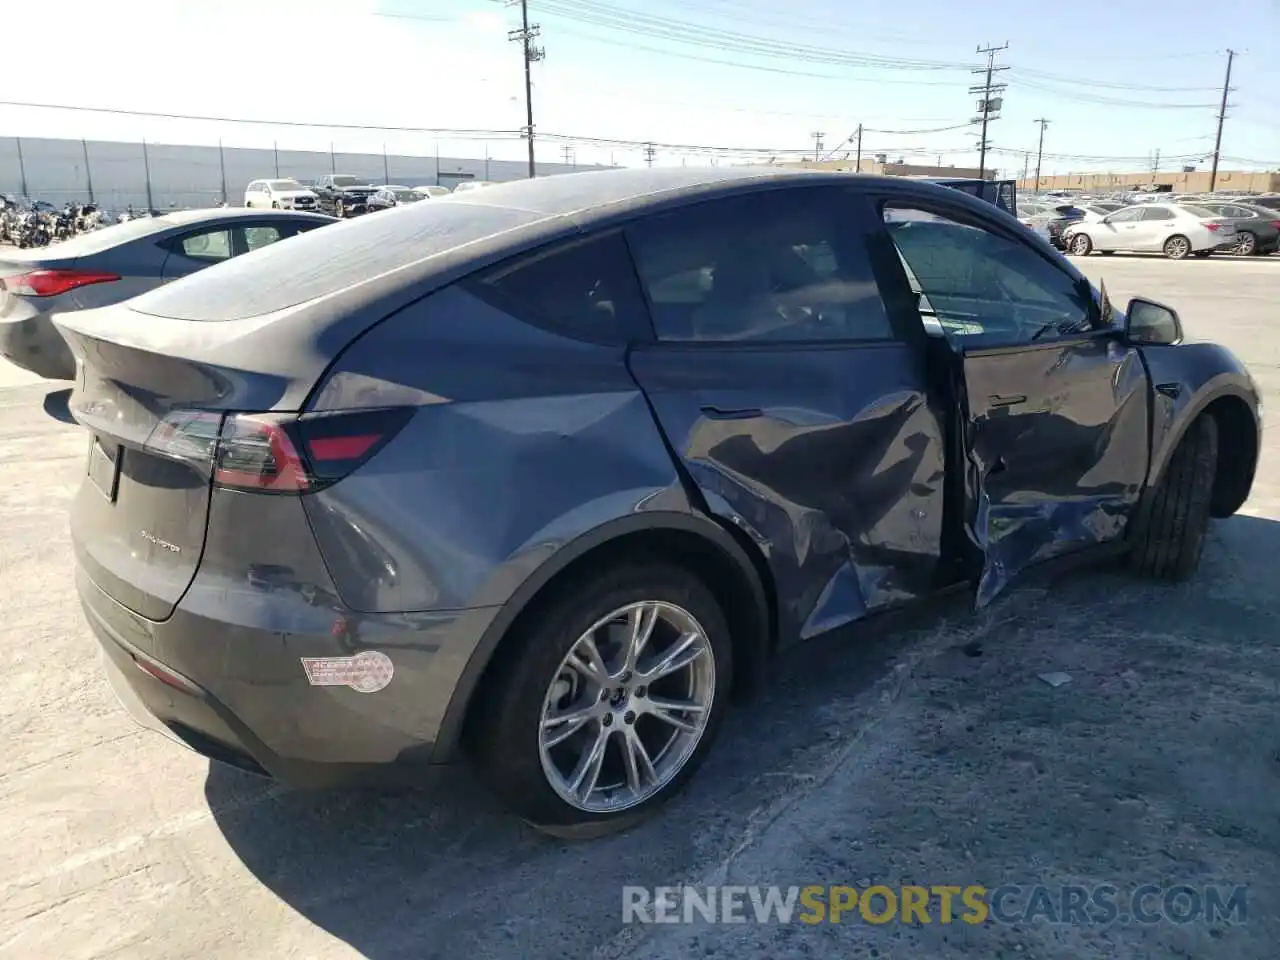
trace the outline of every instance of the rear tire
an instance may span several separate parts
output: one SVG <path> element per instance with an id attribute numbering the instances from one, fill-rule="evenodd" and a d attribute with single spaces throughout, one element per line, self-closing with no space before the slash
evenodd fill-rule
<path id="1" fill-rule="evenodd" d="M 1192 247 L 1190 242 L 1185 236 L 1179 235 L 1173 235 L 1166 240 L 1163 246 L 1163 251 L 1166 257 L 1173 260 L 1179 260 L 1184 259 L 1192 253 Z"/>
<path id="2" fill-rule="evenodd" d="M 1210 518 L 1211 497 L 1217 460 L 1218 442 L 1217 422 L 1212 416 L 1202 414 L 1191 425 L 1172 456 L 1158 485 L 1151 495 L 1129 558 L 1130 567 L 1143 576 L 1178 581 L 1188 579 L 1198 566 Z"/>
<path id="3" fill-rule="evenodd" d="M 1239 232 L 1237 240 L 1236 254 L 1242 256 L 1252 256 L 1257 254 L 1258 250 L 1258 245 L 1257 236 L 1249 230 Z"/>
<path id="4" fill-rule="evenodd" d="M 584 839 L 624 830 L 652 813 L 679 791 L 702 763 L 728 707 L 734 652 L 725 616 L 713 594 L 697 577 L 678 565 L 656 561 L 634 561 L 563 583 L 504 649 L 482 682 L 487 689 L 476 700 L 467 724 L 466 745 L 481 778 L 507 806 L 537 829 L 561 838 Z M 613 646 L 624 626 L 598 626 L 604 619 L 641 604 L 659 614 L 648 645 L 629 670 Z M 664 677 L 645 676 L 662 654 L 692 633 L 700 633 L 699 652 L 688 665 Z M 568 662 L 571 652 L 582 658 L 586 636 L 595 636 L 609 680 L 600 685 Z M 573 778 L 586 767 L 591 745 L 605 742 L 597 782 L 605 786 L 582 794 L 572 789 Z M 693 732 L 650 712 L 660 700 L 706 703 L 699 711 L 676 711 L 675 717 Z M 591 714 L 558 744 L 548 745 L 546 739 L 569 726 L 546 718 L 583 711 Z M 645 750 L 632 754 L 627 746 L 643 734 Z"/>

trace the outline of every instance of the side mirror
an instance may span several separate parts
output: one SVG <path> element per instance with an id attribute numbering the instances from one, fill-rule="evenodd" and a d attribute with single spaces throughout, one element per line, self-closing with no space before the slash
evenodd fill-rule
<path id="1" fill-rule="evenodd" d="M 1128 341 L 1139 344 L 1164 345 L 1173 345 L 1182 342 L 1184 335 L 1178 313 L 1171 308 L 1151 300 L 1140 298 L 1132 298 L 1126 309 L 1125 336 Z"/>

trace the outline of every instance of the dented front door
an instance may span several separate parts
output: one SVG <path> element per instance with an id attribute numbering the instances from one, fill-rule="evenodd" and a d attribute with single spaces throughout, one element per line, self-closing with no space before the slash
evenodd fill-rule
<path id="1" fill-rule="evenodd" d="M 1049 342 L 988 349 L 961 349 L 965 398 L 966 497 L 971 534 L 984 559 L 975 597 L 979 606 L 989 602 L 1019 571 L 1035 563 L 1077 549 L 1106 543 L 1122 536 L 1144 485 L 1148 464 L 1148 380 L 1139 352 L 1111 333 L 1090 332 Z"/>

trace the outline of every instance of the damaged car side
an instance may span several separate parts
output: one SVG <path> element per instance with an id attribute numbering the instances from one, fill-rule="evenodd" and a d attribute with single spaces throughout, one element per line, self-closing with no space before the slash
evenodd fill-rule
<path id="1" fill-rule="evenodd" d="M 356 782 L 467 756 L 517 814 L 553 834 L 583 836 L 627 825 L 673 796 L 706 755 L 731 700 L 761 686 L 769 658 L 794 642 L 962 583 L 984 604 L 1029 564 L 1086 548 L 1127 549 L 1139 571 L 1176 578 L 1194 570 L 1210 516 L 1230 516 L 1248 497 L 1260 444 L 1259 394 L 1240 362 L 1219 346 L 1185 343 L 1176 313 L 1148 300 L 1118 312 L 1072 265 L 997 207 L 949 188 L 902 179 L 751 169 L 614 170 L 521 181 L 364 217 L 331 237 L 304 236 L 117 306 L 58 318 L 81 366 L 71 410 L 95 437 L 72 517 L 80 594 L 118 692 L 139 719 L 215 758 L 298 785 Z"/>

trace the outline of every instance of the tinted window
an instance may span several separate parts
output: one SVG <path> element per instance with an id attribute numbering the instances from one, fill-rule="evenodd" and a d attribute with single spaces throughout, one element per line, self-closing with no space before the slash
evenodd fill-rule
<path id="1" fill-rule="evenodd" d="M 590 340 L 627 341 L 652 338 L 625 242 L 615 233 L 538 252 L 504 264 L 471 282 L 472 289 L 501 308 L 536 325 Z"/>
<path id="2" fill-rule="evenodd" d="M 227 228 L 217 230 L 205 231 L 183 237 L 179 242 L 184 255 L 193 259 L 215 261 L 229 259 L 232 255 L 231 231 Z"/>
<path id="3" fill-rule="evenodd" d="M 917 209 L 889 205 L 884 211 L 886 224 L 919 302 L 922 315 L 931 331 L 981 346 L 1026 342 L 1087 331 L 1090 315 L 1089 295 L 1075 278 L 1027 244 L 981 228 Z"/>
<path id="4" fill-rule="evenodd" d="M 1161 207 L 1149 207 L 1144 209 L 1142 218 L 1144 221 L 1167 220 L 1174 219 L 1174 213 L 1167 208 Z"/>
<path id="5" fill-rule="evenodd" d="M 267 246 L 280 240 L 284 235 L 281 229 L 275 226 L 248 226 L 243 229 L 246 248 L 250 251 Z"/>
<path id="6" fill-rule="evenodd" d="M 341 230 L 313 230 L 284 244 L 272 244 L 253 257 L 236 259 L 220 268 L 221 278 L 202 273 L 146 293 L 129 303 L 138 312 L 189 320 L 233 320 L 263 315 L 340 291 L 370 278 L 461 246 L 542 219 L 541 215 L 524 210 L 445 202 L 408 208 L 404 215 L 388 217 L 366 216 L 344 223 Z M 109 232 L 104 230 L 84 235 L 90 237 Z"/>
<path id="7" fill-rule="evenodd" d="M 628 230 L 632 253 L 649 301 L 657 337 L 671 341 L 769 342 L 856 339 L 891 339 L 893 335 L 854 216 L 842 211 L 843 193 L 829 190 L 788 190 L 700 203 L 686 209 L 646 219 Z"/>

